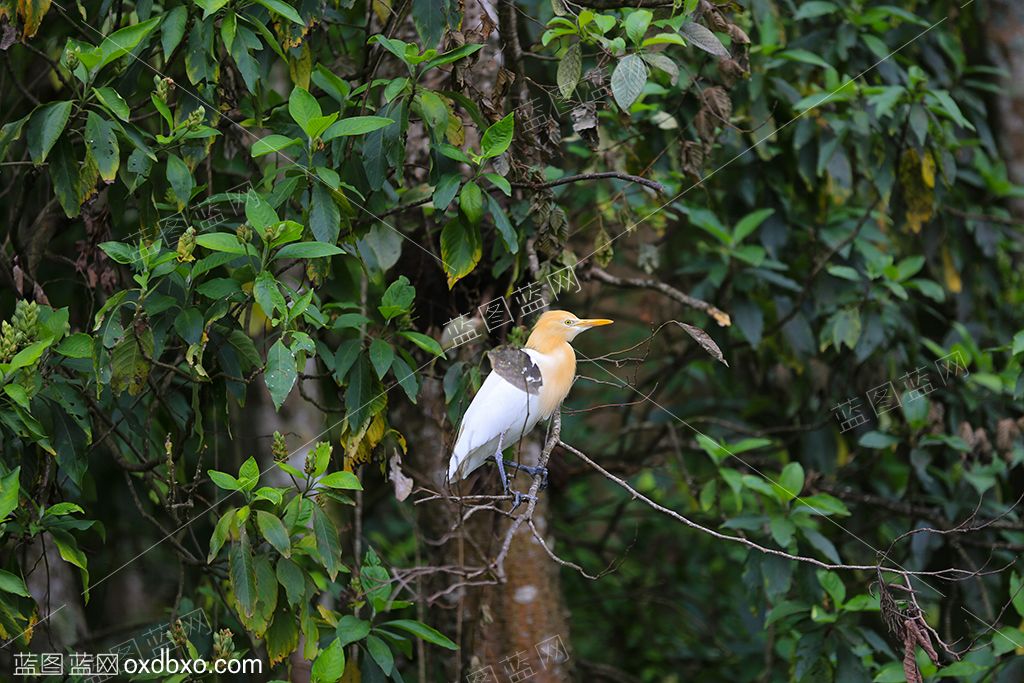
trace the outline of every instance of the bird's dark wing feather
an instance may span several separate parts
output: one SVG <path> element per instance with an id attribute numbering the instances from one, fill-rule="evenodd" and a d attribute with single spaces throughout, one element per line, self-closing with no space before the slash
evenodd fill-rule
<path id="1" fill-rule="evenodd" d="M 539 367 L 527 353 L 521 349 L 506 347 L 499 347 L 488 353 L 493 372 L 497 373 L 500 377 L 516 387 L 521 388 L 530 394 L 537 395 L 543 383 L 541 372 Z"/>

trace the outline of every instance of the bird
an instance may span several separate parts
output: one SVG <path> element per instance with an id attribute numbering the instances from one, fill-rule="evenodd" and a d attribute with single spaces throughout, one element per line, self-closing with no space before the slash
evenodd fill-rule
<path id="1" fill-rule="evenodd" d="M 581 319 L 565 310 L 550 310 L 539 316 L 523 349 L 500 347 L 488 353 L 492 368 L 461 421 L 449 461 L 448 482 L 463 480 L 492 457 L 496 461 L 504 492 L 508 493 L 509 487 L 505 469 L 506 464 L 536 476 L 542 473 L 541 469 L 503 460 L 502 449 L 516 443 L 542 420 L 546 420 L 558 409 L 570 390 L 575 378 L 576 356 L 570 343 L 579 334 L 595 327 L 612 324 L 612 319 Z M 524 496 L 515 491 L 515 508 Z"/>

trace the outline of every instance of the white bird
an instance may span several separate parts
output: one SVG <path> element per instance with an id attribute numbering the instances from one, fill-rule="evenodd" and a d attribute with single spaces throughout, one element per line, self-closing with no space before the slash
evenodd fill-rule
<path id="1" fill-rule="evenodd" d="M 504 489 L 508 491 L 508 482 L 504 470 L 505 463 L 536 475 L 540 469 L 503 461 L 502 448 L 515 444 L 540 421 L 549 418 L 559 407 L 567 395 L 575 379 L 576 357 L 570 342 L 579 334 L 593 327 L 611 324 L 609 319 L 580 319 L 567 311 L 547 311 L 538 319 L 524 349 L 498 349 L 489 353 L 492 369 L 462 419 L 449 462 L 448 479 L 453 482 L 463 479 L 492 457 L 496 460 Z"/>

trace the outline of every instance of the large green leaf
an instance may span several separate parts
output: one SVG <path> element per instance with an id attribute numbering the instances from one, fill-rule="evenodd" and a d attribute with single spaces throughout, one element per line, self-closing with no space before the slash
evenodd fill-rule
<path id="1" fill-rule="evenodd" d="M 509 147 L 513 138 L 514 126 L 514 112 L 511 112 L 490 126 L 486 129 L 481 140 L 481 155 L 485 158 L 491 158 L 503 154 Z"/>
<path id="2" fill-rule="evenodd" d="M 146 21 L 120 29 L 108 35 L 102 42 L 99 47 L 100 60 L 95 70 L 101 69 L 108 64 L 134 50 L 139 44 L 162 20 L 159 16 Z"/>
<path id="3" fill-rule="evenodd" d="M 5 476 L 0 478 L 0 521 L 5 519 L 17 508 L 19 503 L 20 481 L 20 466 L 17 466 Z"/>
<path id="4" fill-rule="evenodd" d="M 313 664 L 311 671 L 311 683 L 336 683 L 341 680 L 345 669 L 345 656 L 343 646 L 339 640 L 335 638 L 317 657 Z"/>
<path id="5" fill-rule="evenodd" d="M 317 549 L 318 559 L 327 571 L 333 582 L 341 566 L 341 548 L 336 526 L 319 505 L 313 505 L 312 510 L 312 520 Z"/>
<path id="6" fill-rule="evenodd" d="M 94 161 L 102 179 L 108 183 L 112 183 L 115 179 L 119 163 L 119 149 L 114 124 L 104 119 L 94 112 L 89 112 L 85 130 L 87 150 Z"/>
<path id="7" fill-rule="evenodd" d="M 167 160 L 166 175 L 177 204 L 178 211 L 182 210 L 189 202 L 195 182 L 191 171 L 183 160 L 177 156 L 170 153 Z"/>
<path id="8" fill-rule="evenodd" d="M 455 218 L 448 221 L 441 233 L 441 256 L 448 279 L 449 288 L 453 287 L 457 281 L 472 272 L 481 259 L 482 253 L 482 245 L 478 228 L 474 226 L 467 226 L 461 219 Z"/>
<path id="9" fill-rule="evenodd" d="M 312 196 L 309 214 L 309 225 L 314 237 L 321 242 L 332 245 L 336 243 L 340 234 L 341 222 L 341 212 L 330 191 L 322 182 L 314 182 L 312 189 Z"/>
<path id="10" fill-rule="evenodd" d="M 256 576 L 253 561 L 253 554 L 247 531 L 243 525 L 240 531 L 238 541 L 233 542 L 229 554 L 229 570 L 231 586 L 239 609 L 246 616 L 251 617 L 254 613 L 256 605 Z"/>
<path id="11" fill-rule="evenodd" d="M 33 113 L 29 121 L 26 136 L 30 156 L 33 162 L 37 164 L 43 163 L 65 128 L 72 110 L 72 101 L 59 101 L 38 107 Z"/>
<path id="12" fill-rule="evenodd" d="M 296 358 L 290 349 L 279 339 L 268 352 L 266 369 L 264 375 L 266 385 L 276 408 L 280 409 L 295 383 L 297 379 Z"/>
<path id="13" fill-rule="evenodd" d="M 261 534 L 278 552 L 285 557 L 290 557 L 291 552 L 289 535 L 284 525 L 277 516 L 262 510 L 256 510 L 256 522 Z"/>

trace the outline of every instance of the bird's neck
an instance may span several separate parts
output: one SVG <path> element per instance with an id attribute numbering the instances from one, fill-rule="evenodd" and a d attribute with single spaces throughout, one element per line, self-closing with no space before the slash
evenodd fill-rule
<path id="1" fill-rule="evenodd" d="M 576 358 L 574 350 L 570 344 L 563 339 L 552 339 L 548 336 L 537 339 L 532 334 L 525 347 L 534 350 L 551 359 L 553 367 L 558 369 L 559 379 L 570 383 L 575 374 Z"/>
<path id="2" fill-rule="evenodd" d="M 556 411 L 571 389 L 575 375 L 576 365 L 575 353 L 571 345 L 563 340 L 549 343 L 527 344 L 527 348 L 536 351 L 541 357 L 535 359 L 542 375 L 542 384 L 539 397 L 541 418 L 546 419 Z"/>

